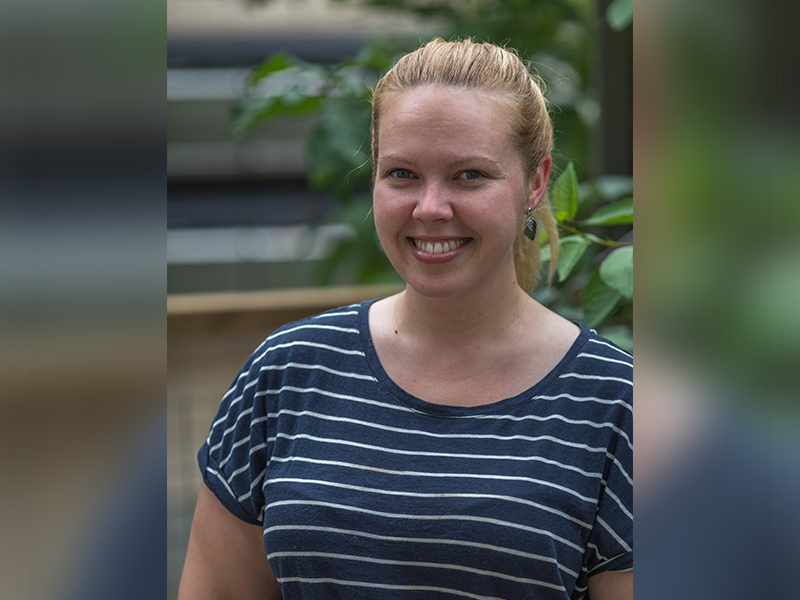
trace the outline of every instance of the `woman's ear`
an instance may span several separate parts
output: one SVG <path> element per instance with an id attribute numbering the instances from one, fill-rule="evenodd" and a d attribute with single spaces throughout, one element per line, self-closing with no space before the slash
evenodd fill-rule
<path id="1" fill-rule="evenodd" d="M 552 167 L 552 157 L 548 153 L 540 162 L 536 172 L 530 182 L 530 191 L 528 200 L 528 204 L 532 209 L 536 208 L 544 196 Z"/>

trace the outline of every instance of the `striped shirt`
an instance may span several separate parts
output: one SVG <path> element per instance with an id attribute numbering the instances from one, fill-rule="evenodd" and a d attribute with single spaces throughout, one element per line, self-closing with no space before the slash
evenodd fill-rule
<path id="1" fill-rule="evenodd" d="M 232 513 L 249 523 L 263 525 L 266 552 L 285 599 L 333 598 L 432 599 L 580 599 L 586 595 L 588 577 L 598 572 L 632 570 L 632 357 L 582 324 L 580 336 L 554 370 L 533 387 L 518 396 L 482 406 L 456 407 L 428 403 L 403 391 L 386 374 L 377 357 L 368 328 L 369 301 L 290 324 L 274 332 L 249 359 L 225 396 L 198 459 L 206 484 Z"/>

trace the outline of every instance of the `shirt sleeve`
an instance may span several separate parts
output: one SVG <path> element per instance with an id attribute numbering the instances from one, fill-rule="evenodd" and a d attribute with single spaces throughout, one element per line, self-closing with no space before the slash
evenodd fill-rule
<path id="1" fill-rule="evenodd" d="M 267 436 L 267 411 L 263 393 L 257 392 L 261 365 L 254 355 L 246 363 L 223 398 L 207 439 L 198 453 L 198 461 L 204 482 L 229 511 L 247 523 L 262 524 L 265 502 L 262 487 L 268 461 Z"/>
<path id="2" fill-rule="evenodd" d="M 608 449 L 606 467 L 593 529 L 590 535 L 584 565 L 590 576 L 607 571 L 625 571 L 633 568 L 633 488 L 632 413 L 625 411 L 617 423 L 617 430 Z"/>

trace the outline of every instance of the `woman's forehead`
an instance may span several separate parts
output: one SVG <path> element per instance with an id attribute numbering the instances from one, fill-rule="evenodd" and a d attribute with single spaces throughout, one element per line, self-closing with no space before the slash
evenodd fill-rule
<path id="1" fill-rule="evenodd" d="M 510 144 L 511 121 L 507 109 L 486 93 L 438 86 L 427 86 L 423 88 L 413 88 L 394 95 L 384 104 L 378 134 L 380 141 L 380 154 L 394 154 L 397 148 L 405 148 L 420 144 L 440 147 L 449 143 L 457 144 L 473 151 L 490 155 L 496 154 L 500 146 L 506 146 Z"/>
<path id="2" fill-rule="evenodd" d="M 472 115 L 500 117 L 506 119 L 510 117 L 506 104 L 501 101 L 502 93 L 470 88 L 427 84 L 392 93 L 383 102 L 381 122 L 391 113 L 400 114 L 404 113 L 417 114 L 423 111 L 440 111 L 448 117 L 455 118 L 464 118 Z"/>

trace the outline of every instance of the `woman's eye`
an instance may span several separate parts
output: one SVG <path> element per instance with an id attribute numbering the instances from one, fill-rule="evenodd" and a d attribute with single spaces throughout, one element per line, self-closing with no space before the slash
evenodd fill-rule
<path id="1" fill-rule="evenodd" d="M 475 170 L 467 170 L 458 175 L 460 179 L 471 180 L 476 180 L 482 178 L 483 174 L 479 171 Z"/>
<path id="2" fill-rule="evenodd" d="M 389 172 L 389 176 L 398 179 L 408 179 L 412 177 L 411 171 L 404 169 L 394 169 Z"/>

